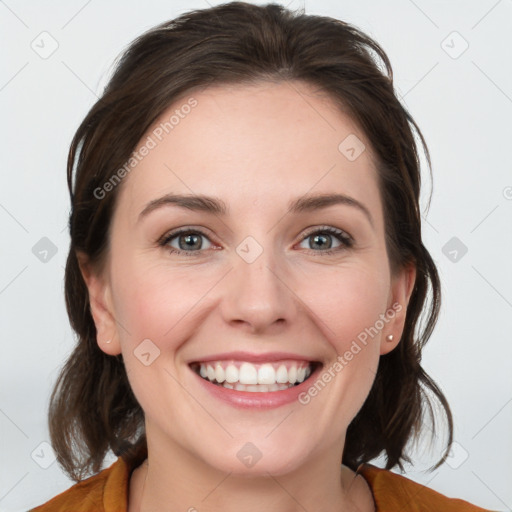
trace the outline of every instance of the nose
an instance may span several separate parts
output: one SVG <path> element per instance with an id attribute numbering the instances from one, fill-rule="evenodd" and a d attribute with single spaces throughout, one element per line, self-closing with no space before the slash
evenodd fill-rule
<path id="1" fill-rule="evenodd" d="M 297 302 L 282 266 L 278 266 L 270 250 L 264 250 L 255 261 L 249 263 L 237 254 L 234 255 L 234 265 L 232 271 L 227 276 L 221 308 L 222 314 L 225 321 L 252 334 L 270 334 L 279 332 L 297 316 L 298 307 Z"/>

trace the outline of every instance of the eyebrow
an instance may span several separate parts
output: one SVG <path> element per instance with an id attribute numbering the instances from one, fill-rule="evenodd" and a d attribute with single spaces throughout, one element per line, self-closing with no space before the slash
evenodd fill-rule
<path id="1" fill-rule="evenodd" d="M 225 202 L 215 197 L 203 195 L 189 195 L 167 194 L 160 198 L 150 201 L 139 214 L 139 221 L 153 211 L 162 207 L 169 206 L 175 206 L 195 211 L 200 211 L 216 215 L 225 216 L 229 210 Z M 371 214 L 368 208 L 356 199 L 343 194 L 327 194 L 305 195 L 291 201 L 288 205 L 288 211 L 292 213 L 300 213 L 309 212 L 328 207 L 337 204 L 341 204 L 353 207 L 357 209 L 364 214 L 369 221 L 372 227 L 374 227 L 374 222 Z"/>

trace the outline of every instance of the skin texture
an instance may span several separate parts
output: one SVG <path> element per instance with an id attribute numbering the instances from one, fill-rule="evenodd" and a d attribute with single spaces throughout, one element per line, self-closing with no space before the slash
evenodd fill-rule
<path id="1" fill-rule="evenodd" d="M 346 429 L 368 395 L 381 355 L 395 348 L 403 330 L 406 308 L 414 282 L 415 269 L 411 266 L 391 277 L 385 243 L 382 206 L 369 142 L 350 118 L 308 85 L 299 82 L 261 83 L 253 85 L 218 86 L 191 93 L 170 107 L 154 125 L 166 119 L 192 95 L 198 103 L 124 178 L 111 226 L 109 252 L 104 269 L 95 272 L 81 255 L 83 274 L 88 286 L 99 347 L 110 355 L 122 353 L 134 393 L 145 412 L 149 465 L 132 473 L 129 511 L 166 509 L 211 511 L 258 510 L 290 511 L 311 510 L 373 510 L 372 495 L 363 479 L 341 464 Z M 363 330 L 371 326 L 395 304 L 403 306 L 355 357 L 306 406 L 296 402 L 272 409 L 240 409 L 210 396 L 187 363 L 215 353 L 242 350 L 258 354 L 276 351 L 293 352 L 331 367 Z M 211 195 L 223 200 L 230 212 L 223 216 L 171 206 L 160 207 L 138 220 L 147 203 L 169 193 Z M 288 202 L 304 194 L 335 193 L 347 194 L 364 204 L 371 214 L 372 222 L 355 207 L 339 204 L 309 212 L 289 213 Z M 180 226 L 203 230 L 202 248 L 191 255 L 170 253 L 169 248 L 180 248 L 178 236 L 164 248 L 156 240 Z M 354 239 L 353 247 L 346 247 L 334 235 L 324 235 L 337 251 L 329 255 L 313 239 L 326 225 L 341 229 Z M 337 147 L 349 134 L 355 134 L 367 148 L 352 162 Z M 249 264 L 235 250 L 250 235 L 263 250 L 256 260 Z M 145 338 L 157 347 L 160 355 L 147 367 L 133 353 Z M 261 459 L 250 468 L 241 463 L 236 453 L 249 441 L 262 453 Z M 385 341 L 390 333 L 395 341 Z"/>

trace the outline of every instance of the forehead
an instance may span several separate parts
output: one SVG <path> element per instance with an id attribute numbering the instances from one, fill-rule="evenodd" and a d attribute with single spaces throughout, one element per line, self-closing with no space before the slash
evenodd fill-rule
<path id="1" fill-rule="evenodd" d="M 137 151 L 146 146 L 150 148 L 125 179 L 118 206 L 134 220 L 147 202 L 167 193 L 202 194 L 220 197 L 234 209 L 251 205 L 267 209 L 280 208 L 292 198 L 309 193 L 339 192 L 350 195 L 379 210 L 380 204 L 376 176 L 369 141 L 348 115 L 340 110 L 329 97 L 316 91 L 312 86 L 299 82 L 263 83 L 249 85 L 241 84 L 210 87 L 185 94 L 164 112 L 141 139 Z"/>

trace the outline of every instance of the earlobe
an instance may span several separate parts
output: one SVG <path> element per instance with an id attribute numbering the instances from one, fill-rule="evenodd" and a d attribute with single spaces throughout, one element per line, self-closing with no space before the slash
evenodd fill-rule
<path id="1" fill-rule="evenodd" d="M 384 335 L 381 341 L 380 356 L 388 353 L 395 349 L 398 345 L 400 341 L 401 335 L 399 336 L 393 334 L 389 334 L 385 336 Z M 395 329 L 396 331 L 396 326 Z"/>
<path id="2" fill-rule="evenodd" d="M 81 273 L 88 290 L 90 311 L 93 318 L 96 329 L 97 342 L 100 349 L 107 354 L 112 355 L 117 355 L 121 353 L 121 348 L 117 332 L 117 327 L 113 313 L 110 288 L 107 278 L 94 269 L 86 255 L 77 251 L 77 257 Z"/>
<path id="3" fill-rule="evenodd" d="M 412 264 L 402 268 L 398 274 L 392 278 L 392 282 L 388 307 L 389 312 L 393 311 L 393 316 L 387 324 L 382 333 L 380 354 L 383 355 L 388 353 L 395 349 L 398 345 L 402 336 L 410 297 L 414 288 L 416 277 L 416 267 Z"/>

